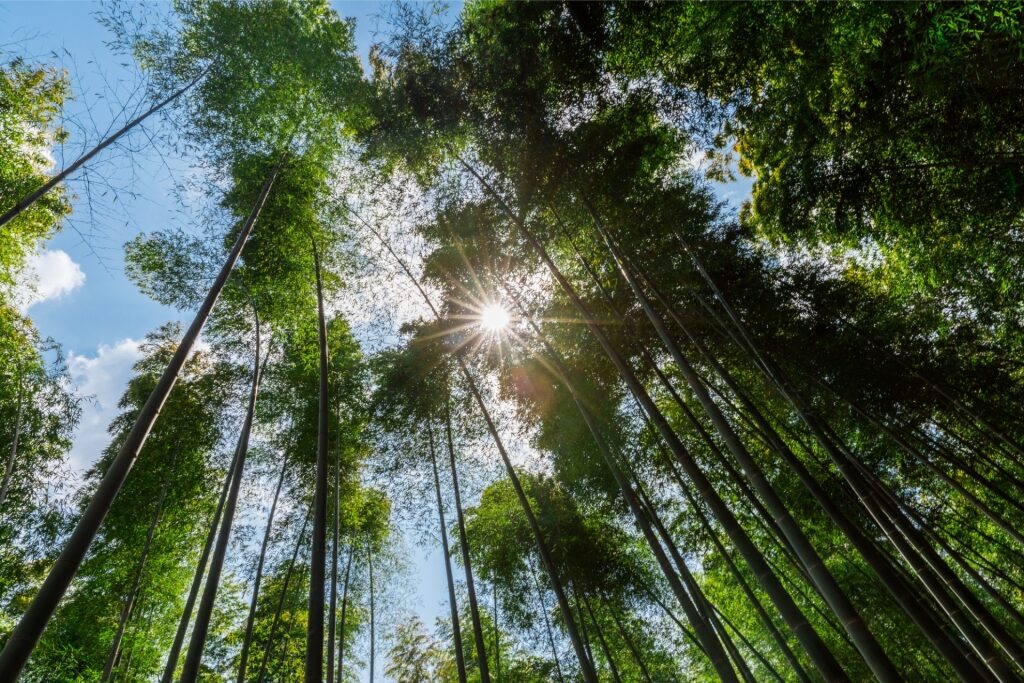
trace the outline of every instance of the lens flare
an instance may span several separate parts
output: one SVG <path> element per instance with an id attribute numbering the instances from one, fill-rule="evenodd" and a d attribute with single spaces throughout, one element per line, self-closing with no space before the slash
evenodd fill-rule
<path id="1" fill-rule="evenodd" d="M 510 316 L 507 310 L 499 304 L 489 304 L 482 309 L 480 316 L 480 326 L 486 331 L 495 333 L 500 331 L 508 326 L 510 322 Z"/>

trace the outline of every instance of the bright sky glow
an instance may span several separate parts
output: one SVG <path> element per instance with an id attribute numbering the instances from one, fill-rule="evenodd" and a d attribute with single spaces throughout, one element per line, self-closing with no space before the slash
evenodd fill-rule
<path id="1" fill-rule="evenodd" d="M 507 327 L 510 322 L 510 316 L 507 310 L 499 304 L 489 304 L 482 309 L 480 319 L 480 324 L 483 329 L 487 331 L 496 333 Z"/>

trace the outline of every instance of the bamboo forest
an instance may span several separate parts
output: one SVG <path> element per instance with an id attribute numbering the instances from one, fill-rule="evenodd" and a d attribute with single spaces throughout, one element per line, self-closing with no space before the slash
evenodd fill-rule
<path id="1" fill-rule="evenodd" d="M 609 683 L 909 681 L 1011 683 L 1024 680 L 1024 2 L 574 2 L 329 2 L 325 0 L 111 0 L 0 4 L 0 683 Z"/>

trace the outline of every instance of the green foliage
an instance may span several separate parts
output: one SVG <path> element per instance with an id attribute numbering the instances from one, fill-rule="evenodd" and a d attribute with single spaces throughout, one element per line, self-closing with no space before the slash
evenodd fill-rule
<path id="1" fill-rule="evenodd" d="M 182 0 L 174 5 L 181 29 L 175 33 L 158 32 L 139 37 L 134 47 L 140 64 L 160 82 L 179 82 L 205 74 L 185 103 L 193 137 L 221 162 L 240 155 L 265 155 L 293 148 L 305 150 L 328 147 L 362 119 L 361 68 L 354 54 L 351 23 L 340 19 L 327 2 L 320 0 L 257 2 L 245 1 Z"/>
<path id="2" fill-rule="evenodd" d="M 0 195 L 0 206 L 10 207 L 43 183 L 52 164 L 51 149 L 55 142 L 62 142 L 66 134 L 55 124 L 69 88 L 66 74 L 55 69 L 29 65 L 19 57 L 6 61 L 0 68 Z M 58 229 L 59 221 L 71 210 L 63 191 L 57 190 L 49 193 L 5 227 L 0 235 L 0 287 L 6 297 L 25 263 L 25 259 Z"/>
<path id="3" fill-rule="evenodd" d="M 137 616 L 125 636 L 124 651 L 132 651 L 132 680 L 142 680 L 158 671 L 173 633 L 215 500 L 216 482 L 223 477 L 214 450 L 220 439 L 222 415 L 238 375 L 235 369 L 201 353 L 193 355 L 165 408 L 167 412 L 151 434 L 128 481 L 105 520 L 103 530 L 77 576 L 75 590 L 54 619 L 26 675 L 28 680 L 50 680 L 53 671 L 63 671 L 67 680 L 96 681 L 100 677 L 124 601 L 133 587 L 148 530 L 154 519 L 158 520 L 154 538 L 143 563 L 135 612 Z M 123 411 L 111 426 L 112 443 L 86 476 L 86 485 L 79 495 L 83 505 L 123 440 L 173 350 L 181 330 L 168 325 L 148 336 L 133 377 L 119 405 Z M 157 514 L 162 493 L 165 499 Z"/>
<path id="4" fill-rule="evenodd" d="M 692 628 L 637 522 L 652 522 L 702 610 L 713 610 L 756 680 L 796 679 L 787 647 L 809 671 L 813 663 L 778 616 L 788 597 L 853 680 L 868 678 L 868 665 L 792 550 L 797 531 L 805 536 L 902 676 L 946 681 L 954 672 L 879 579 L 891 569 L 948 633 L 957 632 L 915 562 L 949 563 L 942 582 L 973 592 L 1011 639 L 1021 639 L 1022 493 L 1021 274 L 1023 44 L 1020 3 L 470 3 L 447 29 L 435 5 L 393 7 L 391 35 L 373 49 L 365 81 L 353 45 L 353 28 L 322 1 L 194 1 L 176 3 L 178 30 L 141 35 L 133 42 L 142 66 L 164 87 L 202 77 L 181 101 L 191 141 L 206 155 L 229 227 L 198 237 L 168 230 L 138 237 L 126 246 L 129 275 L 150 298 L 183 309 L 195 308 L 269 177 L 274 186 L 205 333 L 216 358 L 249 358 L 259 317 L 267 370 L 257 410 L 257 473 L 290 459 L 281 524 L 275 526 L 257 609 L 250 672 L 268 647 L 269 681 L 301 681 L 307 615 L 308 541 L 297 531 L 309 502 L 320 421 L 316 275 L 322 275 L 328 313 L 350 289 L 358 241 L 346 192 L 413 177 L 422 192 L 371 192 L 370 207 L 398 223 L 416 211 L 408 264 L 422 283 L 439 316 L 386 331 L 383 345 L 332 312 L 327 323 L 331 467 L 340 467 L 340 556 L 352 559 L 343 632 L 349 680 L 359 664 L 353 651 L 369 624 L 368 564 L 388 575 L 395 510 L 435 529 L 432 456 L 446 466 L 450 419 L 468 519 L 468 539 L 492 677 L 522 682 L 578 679 L 567 642 L 571 624 L 553 596 L 556 576 L 601 674 L 625 681 L 715 680 L 715 669 L 683 630 Z M 141 612 L 130 621 L 131 673 L 140 680 L 158 669 L 221 474 L 213 457 L 243 370 L 199 354 L 192 360 L 32 666 L 32 679 L 95 680 L 163 483 L 169 500 L 145 566 Z M 0 383 L 3 436 L 28 387 L 21 458 L 40 479 L 65 451 L 75 405 L 62 391 L 60 366 L 45 367 L 45 347 L 15 311 L 3 309 L 0 372 L 25 381 Z M 0 200 L 39 182 L 38 152 L 64 92 L 61 77 L 14 63 L 5 72 L 3 126 L 17 132 L 0 158 Z M 373 596 L 396 624 L 385 672 L 396 681 L 457 681 L 449 625 L 432 632 L 390 605 L 377 587 Z M 242 552 L 226 581 L 204 681 L 230 676 L 241 636 L 240 601 L 250 552 Z M 88 477 L 92 487 L 166 361 L 175 333 L 156 334 L 123 401 L 112 446 Z M 492 412 L 552 559 L 549 575 L 512 483 L 496 477 L 493 444 L 484 444 L 474 390 Z M 5 273 L 14 273 L 60 217 L 63 199 L 56 195 L 12 224 L 21 231 L 0 248 Z M 6 620 L 17 614 L 46 562 L 2 542 Z M 32 496 L 27 477 L 11 490 L 12 518 L 33 519 L 35 544 L 59 537 L 65 523 Z M 715 198 L 714 185 L 736 171 L 755 177 L 753 196 L 737 216 Z M 669 451 L 627 381 L 631 371 L 683 445 Z M 461 634 L 471 681 L 479 680 L 471 618 L 464 615 Z M 506 329 L 485 331 L 480 310 L 497 302 L 510 314 Z M 879 508 L 919 546 L 896 552 Z M 677 470 L 691 459 L 713 490 L 699 490 Z M 452 521 L 447 467 L 442 466 L 440 505 Z M 617 367 L 589 326 L 597 325 L 623 364 Z M 358 153 L 370 180 L 341 170 Z M 741 530 L 753 543 L 742 557 L 733 547 Z M 624 504 L 627 486 L 643 499 L 639 511 Z M 771 508 L 773 492 L 797 526 Z"/>

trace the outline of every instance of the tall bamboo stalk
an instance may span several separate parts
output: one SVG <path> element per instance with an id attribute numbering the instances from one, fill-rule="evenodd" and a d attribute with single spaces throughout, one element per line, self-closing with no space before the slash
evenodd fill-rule
<path id="1" fill-rule="evenodd" d="M 45 182 L 42 186 L 30 193 L 20 200 L 0 217 L 0 228 L 15 218 L 39 199 L 102 151 L 149 117 L 177 99 L 205 76 L 210 67 L 208 67 L 192 80 L 167 97 L 153 105 L 145 112 L 131 120 L 118 130 L 103 140 L 64 169 Z"/>
<path id="2" fill-rule="evenodd" d="M 338 565 L 340 529 L 341 519 L 340 515 L 341 459 L 341 441 L 339 436 L 336 452 L 334 472 L 331 566 L 330 593 L 328 611 L 327 666 L 327 683 L 335 683 L 335 656 L 337 597 Z"/>
<path id="3" fill-rule="evenodd" d="M 344 659 L 345 651 L 345 639 L 346 633 L 345 628 L 347 612 L 347 601 L 348 595 L 350 574 L 353 558 L 354 548 L 350 545 L 343 582 L 341 612 L 339 625 L 338 654 L 337 681 L 343 682 Z"/>
<path id="4" fill-rule="evenodd" d="M 247 411 L 237 442 L 231 485 L 224 508 L 219 532 L 186 654 L 179 683 L 195 683 L 198 678 L 220 579 L 225 560 L 243 475 L 263 367 L 260 361 L 260 320 L 256 313 L 253 373 Z"/>
<path id="5" fill-rule="evenodd" d="M 368 545 L 367 552 L 367 562 L 369 582 L 369 614 L 370 622 L 369 645 L 369 682 L 373 683 L 375 675 L 375 648 L 376 644 L 375 631 L 375 605 L 374 582 L 372 549 Z"/>
<path id="6" fill-rule="evenodd" d="M 649 320 L 728 449 L 733 455 L 794 549 L 801 563 L 826 602 L 835 613 L 873 674 L 881 683 L 898 683 L 902 680 L 891 661 L 869 630 L 850 600 L 831 574 L 759 466 L 738 437 L 681 351 L 635 275 L 630 259 L 622 251 L 589 201 L 583 200 L 597 230 L 604 240 L 621 274 L 626 280 Z"/>
<path id="7" fill-rule="evenodd" d="M 633 371 L 611 343 L 587 306 L 550 257 L 546 250 L 520 217 L 473 167 L 462 160 L 463 166 L 483 185 L 488 194 L 494 197 L 502 211 L 513 223 L 542 260 L 553 277 L 581 315 L 584 322 L 614 365 L 631 392 L 640 402 L 659 432 L 730 538 L 736 545 L 761 584 L 820 672 L 829 681 L 847 681 L 847 676 L 825 644 L 774 574 L 762 555 L 686 449 Z"/>
<path id="8" fill-rule="evenodd" d="M 133 572 L 132 584 L 123 602 L 117 629 L 109 649 L 108 656 L 101 677 L 101 683 L 106 683 L 110 678 L 117 661 L 120 656 L 123 638 L 131 615 L 134 611 L 137 599 L 139 594 L 145 566 L 157 528 L 161 520 L 167 493 L 170 485 L 178 453 L 176 449 L 165 476 L 154 513 L 148 528 L 142 549 Z"/>
<path id="9" fill-rule="evenodd" d="M 49 620 L 68 587 L 133 465 L 215 304 L 253 228 L 279 170 L 279 164 L 269 174 L 253 207 L 209 292 L 160 379 L 136 418 L 136 422 L 104 475 L 83 514 L 40 588 L 9 637 L 0 653 L 0 680 L 13 682 L 17 680 L 24 666 L 37 644 Z"/>
<path id="10" fill-rule="evenodd" d="M 482 683 L 490 683 L 490 676 L 487 655 L 480 618 L 466 528 L 453 439 L 449 404 L 445 403 L 445 426 L 449 465 L 451 473 L 459 534 L 459 542 L 467 588 L 477 661 Z"/>
<path id="11" fill-rule="evenodd" d="M 319 389 L 318 436 L 313 511 L 313 523 L 310 584 L 308 606 L 306 650 L 304 669 L 304 683 L 321 683 L 324 663 L 324 609 L 326 562 L 326 533 L 327 517 L 329 400 L 328 393 L 328 359 L 327 338 L 320 256 L 314 239 L 312 245 L 314 260 L 318 313 L 319 364 Z"/>
<path id="12" fill-rule="evenodd" d="M 242 646 L 239 656 L 239 665 L 237 675 L 237 683 L 245 683 L 247 670 L 247 664 L 252 638 L 263 572 L 267 550 L 269 546 L 275 513 L 287 470 L 289 455 L 286 451 L 282 465 L 267 519 L 253 583 L 253 592 L 251 597 L 249 611 L 247 616 Z"/>
<path id="13" fill-rule="evenodd" d="M 467 683 L 466 672 L 458 607 L 452 568 L 443 503 L 441 495 L 440 482 L 432 427 L 428 421 L 427 428 L 434 485 L 439 518 L 439 525 L 445 568 L 451 618 L 455 659 L 460 683 Z"/>
<path id="14" fill-rule="evenodd" d="M 215 541 L 221 515 L 233 477 L 235 459 L 232 458 L 223 483 L 217 506 L 216 506 L 190 588 L 167 660 L 161 679 L 161 683 L 173 683 L 178 661 L 194 608 L 206 571 L 206 567 Z"/>
<path id="15" fill-rule="evenodd" d="M 270 654 L 274 645 L 278 643 L 276 636 L 287 594 L 300 551 L 303 546 L 303 540 L 307 526 L 312 515 L 312 506 L 310 506 L 304 518 L 303 523 L 297 536 L 294 550 L 287 569 L 266 644 L 261 659 L 260 667 L 256 679 L 257 683 L 264 683 Z"/>

